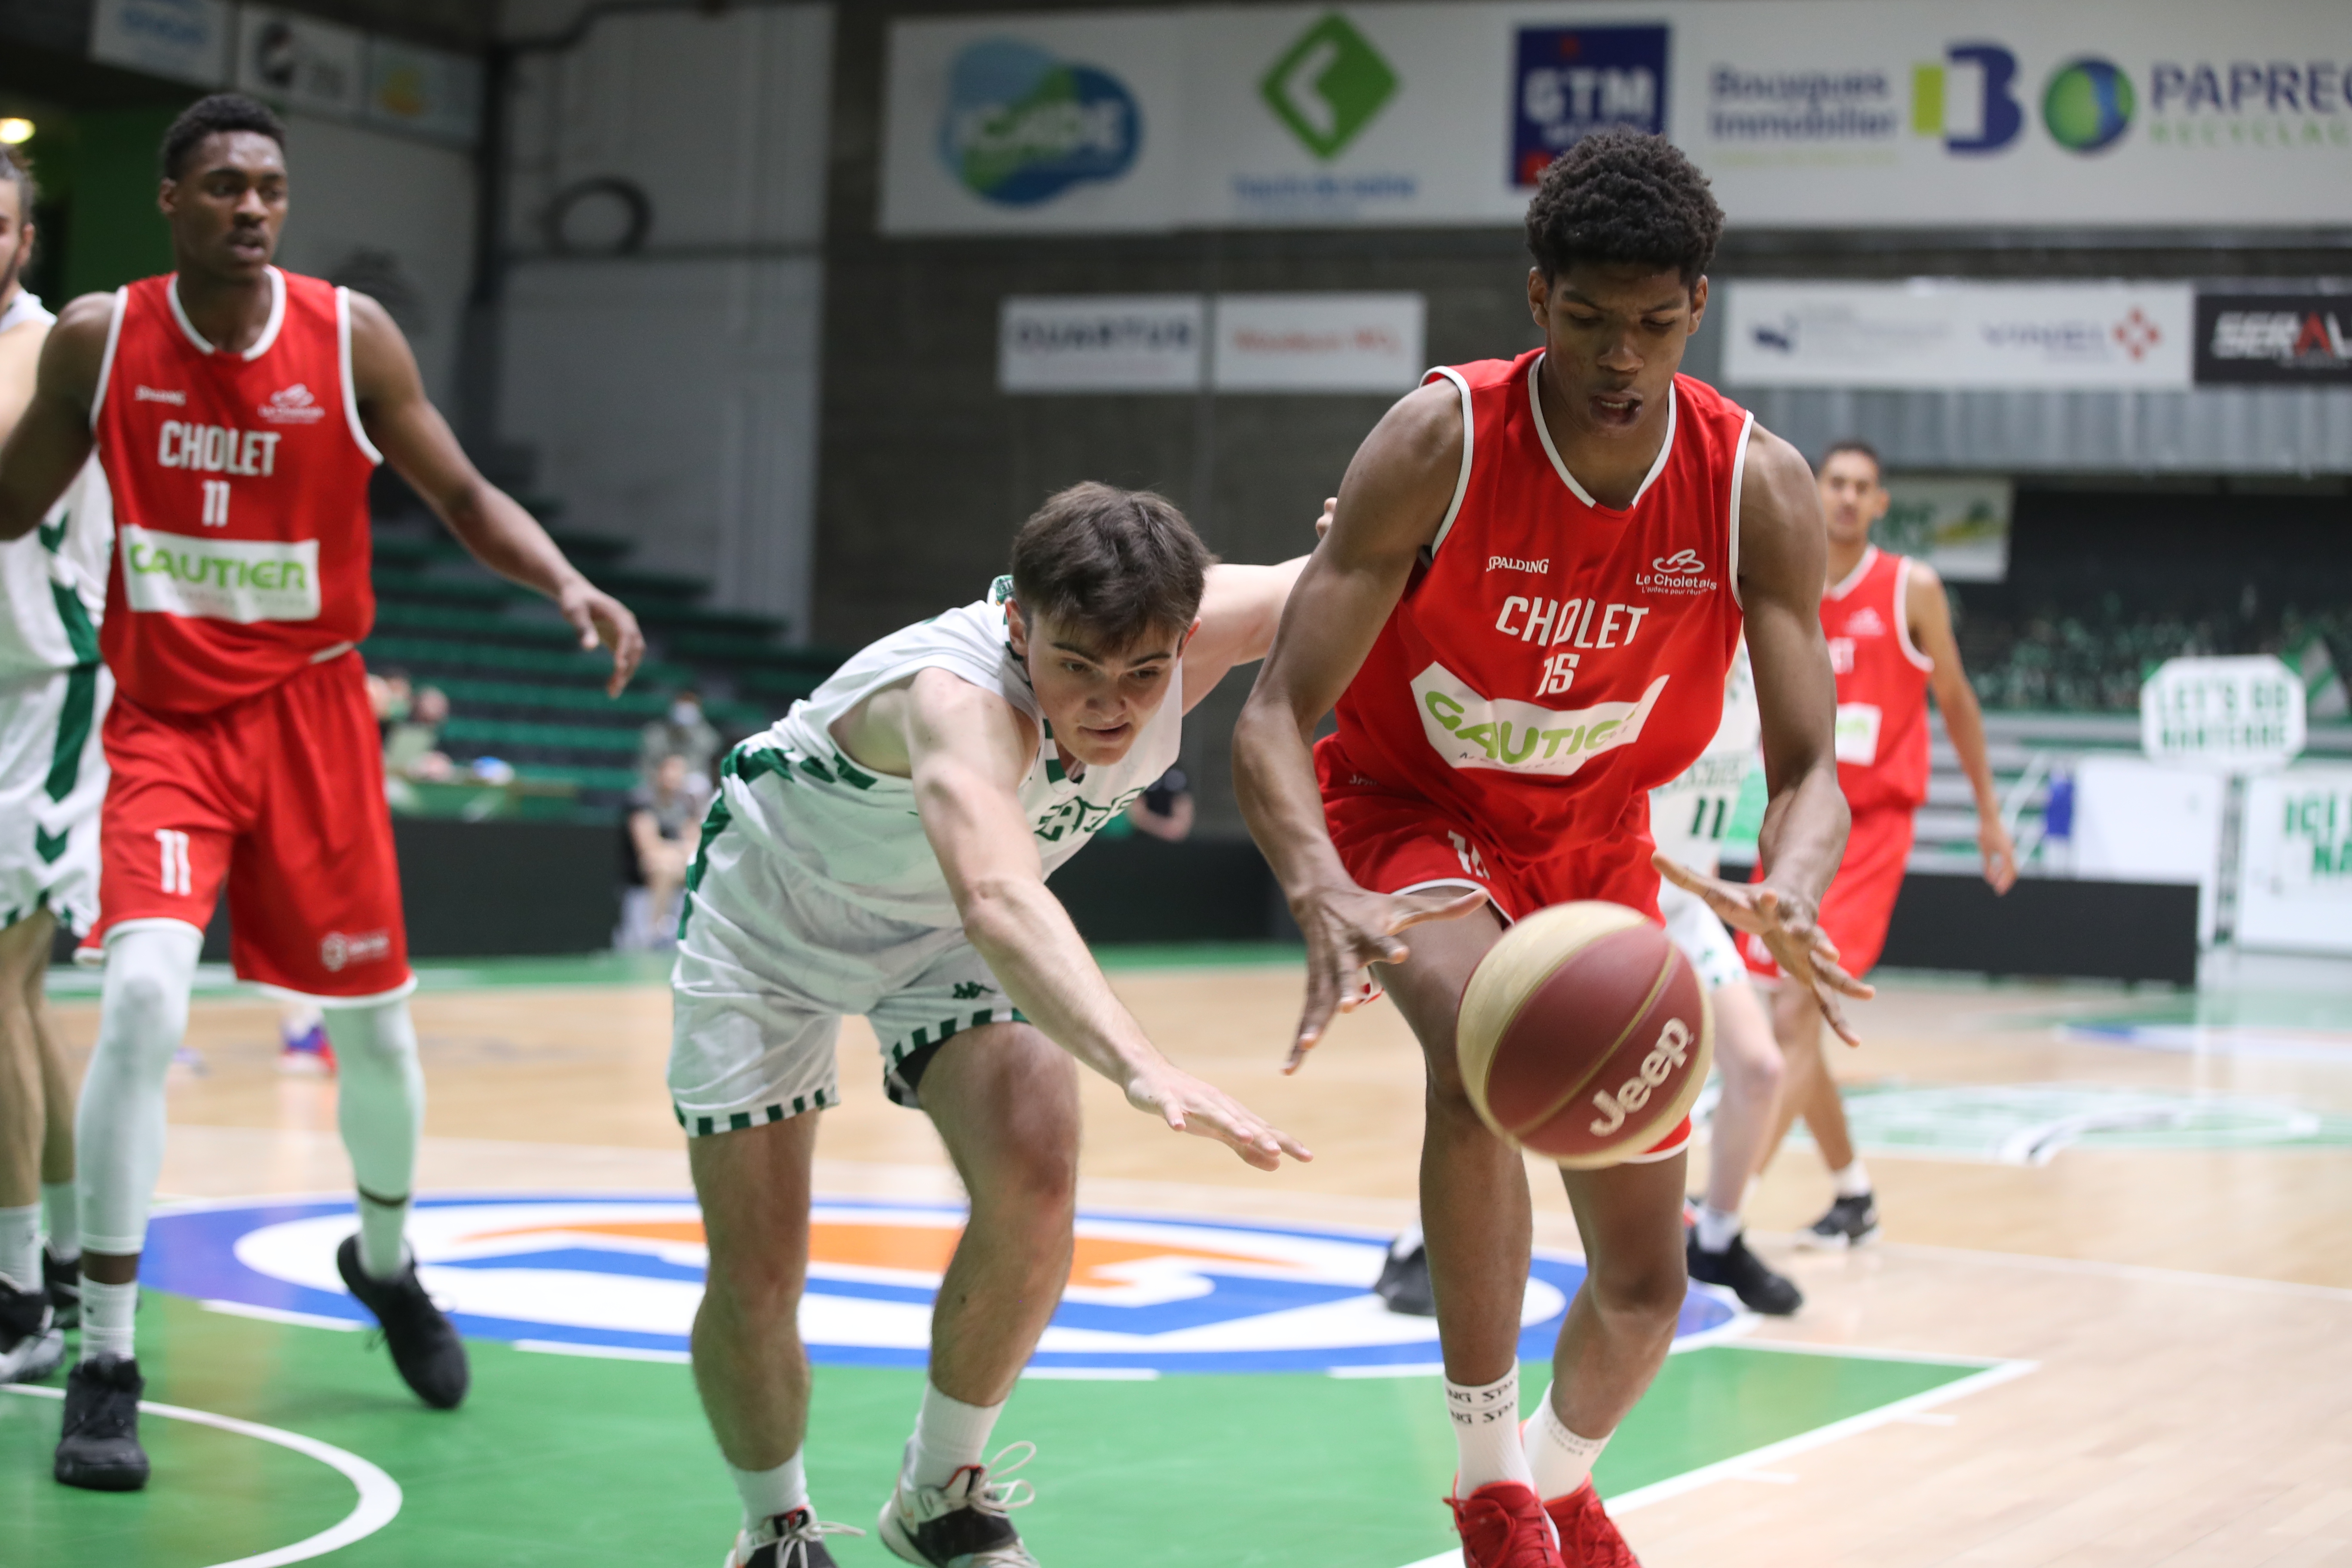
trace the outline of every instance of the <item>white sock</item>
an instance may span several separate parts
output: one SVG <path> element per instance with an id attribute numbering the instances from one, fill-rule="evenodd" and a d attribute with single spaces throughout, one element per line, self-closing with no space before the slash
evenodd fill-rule
<path id="1" fill-rule="evenodd" d="M 43 1184 L 42 1200 L 47 1250 L 52 1258 L 61 1262 L 69 1262 L 80 1257 L 81 1245 L 75 1183 Z"/>
<path id="2" fill-rule="evenodd" d="M 133 1257 L 142 1251 L 148 1210 L 163 1156 L 165 1136 L 165 1086 L 173 1055 L 184 1037 L 201 933 L 191 927 L 171 924 L 121 931 L 107 941 L 98 1039 L 86 1071 L 77 1117 L 78 1205 L 84 1249 L 110 1256 Z"/>
<path id="3" fill-rule="evenodd" d="M 1547 1501 L 1570 1495 L 1586 1484 L 1594 1463 L 1610 1438 L 1589 1438 L 1575 1434 L 1559 1418 L 1548 1387 L 1538 1413 L 1528 1425 L 1525 1438 L 1527 1460 L 1538 1496 Z"/>
<path id="4" fill-rule="evenodd" d="M 1863 1161 L 1857 1156 L 1851 1163 L 1832 1173 L 1835 1195 L 1841 1198 L 1860 1197 L 1869 1195 L 1872 1190 L 1870 1178 Z"/>
<path id="5" fill-rule="evenodd" d="M 1004 1405 L 979 1406 L 949 1397 L 928 1379 L 908 1457 L 913 1481 L 918 1487 L 944 1487 L 959 1468 L 980 1463 L 989 1436 Z"/>
<path id="6" fill-rule="evenodd" d="M 37 1204 L 17 1207 L 0 1208 L 0 1274 L 23 1291 L 37 1291 L 43 1287 L 39 1258 L 41 1207 Z"/>
<path id="7" fill-rule="evenodd" d="M 744 1528 L 756 1532 L 766 1521 L 808 1505 L 803 1451 L 795 1453 L 782 1464 L 766 1470 L 743 1470 L 729 1465 L 728 1469 L 744 1507 Z"/>
<path id="8" fill-rule="evenodd" d="M 1723 1253 L 1740 1232 L 1741 1223 L 1738 1213 L 1720 1211 L 1710 1205 L 1702 1205 L 1697 1214 L 1696 1228 L 1698 1245 L 1702 1250 L 1713 1253 Z"/>
<path id="9" fill-rule="evenodd" d="M 1445 1378 L 1444 1387 L 1457 1444 L 1456 1496 L 1466 1498 L 1482 1486 L 1505 1480 L 1531 1486 L 1532 1480 L 1519 1435 L 1518 1369 L 1516 1362 L 1507 1376 L 1487 1385 L 1464 1385 Z"/>
<path id="10" fill-rule="evenodd" d="M 338 1122 L 361 1194 L 359 1250 L 362 1268 L 373 1279 L 389 1279 L 401 1271 L 405 1256 L 403 1236 L 409 1209 L 425 1103 L 425 1090 L 414 1026 L 405 999 L 370 1005 L 326 1009 L 326 1026 L 339 1062 Z"/>
<path id="11" fill-rule="evenodd" d="M 133 1323 L 138 1294 L 137 1283 L 104 1284 L 85 1279 L 82 1285 L 81 1359 L 86 1362 L 104 1353 L 128 1357 L 134 1353 Z"/>

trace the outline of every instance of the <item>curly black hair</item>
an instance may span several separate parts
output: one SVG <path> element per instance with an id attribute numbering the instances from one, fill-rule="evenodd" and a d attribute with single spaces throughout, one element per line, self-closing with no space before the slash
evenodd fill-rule
<path id="1" fill-rule="evenodd" d="M 1586 135 L 1546 169 L 1526 215 L 1527 247 L 1547 279 L 1555 279 L 1576 263 L 1641 264 L 1678 271 L 1685 286 L 1695 283 L 1708 266 L 1725 223 L 1724 216 L 1700 170 L 1666 138 L 1622 128 L 1610 128 Z"/>
<path id="2" fill-rule="evenodd" d="M 284 149 L 286 130 L 278 117 L 266 105 L 240 93 L 217 93 L 205 97 L 188 107 L 167 130 L 161 147 L 162 172 L 166 178 L 179 179 L 189 156 L 203 141 L 215 134 L 236 132 L 249 132 L 268 136 Z"/>

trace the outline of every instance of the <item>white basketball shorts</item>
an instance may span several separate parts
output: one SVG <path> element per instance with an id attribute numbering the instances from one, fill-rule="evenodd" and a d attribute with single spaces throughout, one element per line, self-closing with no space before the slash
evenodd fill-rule
<path id="1" fill-rule="evenodd" d="M 64 670 L 38 672 L 0 681 L 0 928 L 14 924 L 46 907 L 78 935 L 89 930 L 98 914 L 100 810 L 107 788 L 108 768 L 100 736 L 114 682 L 102 665 L 92 663 Z"/>
<path id="2" fill-rule="evenodd" d="M 1704 984 L 1711 992 L 1748 976 L 1727 929 L 1709 906 L 1698 897 L 1667 882 L 1661 885 L 1659 906 L 1669 937 L 1691 961 Z"/>

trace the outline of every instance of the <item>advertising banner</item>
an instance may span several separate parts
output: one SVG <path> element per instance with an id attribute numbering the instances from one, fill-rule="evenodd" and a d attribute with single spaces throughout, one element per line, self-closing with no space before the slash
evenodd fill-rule
<path id="1" fill-rule="evenodd" d="M 1728 385 L 1950 388 L 2179 389 L 2190 385 L 2193 293 L 2188 284 L 2114 282 L 2021 283 L 1915 279 L 1905 282 L 1728 282 L 1722 290 L 1727 326 L 1723 379 Z"/>
<path id="2" fill-rule="evenodd" d="M 2352 291 L 2325 293 L 2264 294 L 2199 293 L 2197 303 L 2194 377 L 2200 384 L 2254 384 L 2352 387 Z"/>
<path id="3" fill-rule="evenodd" d="M 1202 384 L 1206 310 L 1202 295 L 1181 294 L 1139 296 L 1009 297 L 1000 308 L 999 389 L 1008 393 L 1133 392 L 1195 392 Z"/>
<path id="4" fill-rule="evenodd" d="M 2244 809 L 2236 920 L 2236 939 L 2242 947 L 2309 952 L 2352 953 L 2352 768 L 2297 768 L 2249 782 Z"/>
<path id="5" fill-rule="evenodd" d="M 1223 294 L 1215 300 L 1213 384 L 1219 391 L 1321 393 L 1354 392 L 1400 394 L 1413 388 L 1426 366 L 1423 348 L 1425 300 L 1419 293 Z"/>
<path id="6" fill-rule="evenodd" d="M 2232 10 L 2174 0 L 2109 8 L 1986 0 L 1961 12 L 1921 0 L 1753 0 L 1735 5 L 1685 0 L 1633 5 L 1470 3 L 1228 7 L 909 18 L 891 26 L 881 225 L 886 234 L 1152 230 L 1193 226 L 1511 225 L 1547 162 L 1592 130 L 1621 124 L 1668 134 L 1697 161 L 1735 224 L 1782 226 L 2316 224 L 2352 178 L 2352 53 L 2332 0 L 2284 0 Z"/>
<path id="7" fill-rule="evenodd" d="M 1884 480 L 1891 497 L 1888 510 L 1874 529 L 1874 538 L 1883 547 L 1928 563 L 1947 582 L 2000 582 L 2006 577 L 2014 487 L 2005 478 L 1892 476 Z"/>
<path id="8" fill-rule="evenodd" d="M 365 115 L 373 122 L 452 143 L 470 144 L 478 137 L 483 89 L 482 67 L 478 59 L 373 36 L 367 47 Z"/>
<path id="9" fill-rule="evenodd" d="M 236 84 L 239 89 L 289 107 L 342 119 L 359 119 L 363 104 L 365 35 L 356 30 L 270 8 L 246 6 L 237 31 Z"/>
<path id="10" fill-rule="evenodd" d="M 2276 658 L 2263 655 L 2218 658 L 2177 658 L 2164 662 L 2141 688 L 2143 750 L 2150 760 L 2225 773 L 2258 773 L 2282 768 L 2302 752 L 2306 741 L 2305 693 L 2302 679 Z"/>
<path id="11" fill-rule="evenodd" d="M 234 8 L 223 0 L 97 0 L 92 15 L 89 53 L 94 59 L 157 76 L 209 88 L 228 81 L 232 35 L 235 24 Z"/>

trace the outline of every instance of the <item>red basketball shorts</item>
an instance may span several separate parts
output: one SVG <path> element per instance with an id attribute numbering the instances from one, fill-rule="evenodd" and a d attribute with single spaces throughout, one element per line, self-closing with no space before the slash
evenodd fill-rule
<path id="1" fill-rule="evenodd" d="M 1332 742 L 1316 747 L 1328 830 L 1343 866 L 1360 888 L 1389 894 L 1465 886 L 1481 889 L 1507 923 L 1551 905 L 1580 900 L 1601 900 L 1625 905 L 1658 921 L 1659 874 L 1650 861 L 1653 848 L 1644 816 L 1605 841 L 1552 847 L 1541 856 L 1517 855 L 1468 821 L 1422 796 L 1403 795 L 1346 783 L 1354 771 Z M 1685 1150 L 1693 1132 L 1687 1116 L 1663 1141 L 1628 1163 L 1662 1161 Z"/>
<path id="2" fill-rule="evenodd" d="M 1915 830 L 1913 807 L 1892 805 L 1866 811 L 1853 817 L 1843 858 L 1819 910 L 1818 923 L 1839 951 L 1841 966 L 1858 978 L 1867 973 L 1878 962 L 1905 874 Z M 1764 978 L 1782 978 L 1783 972 L 1758 936 L 1744 932 L 1739 939 L 1741 954 L 1750 971 Z M 1752 880 L 1762 879 L 1760 864 Z"/>
<path id="3" fill-rule="evenodd" d="M 86 952 L 125 927 L 165 921 L 205 929 L 226 879 L 233 933 L 232 960 L 238 977 L 303 996 L 346 1001 L 387 999 L 411 988 L 395 854 L 383 788 L 381 743 L 356 651 L 299 672 L 267 691 L 211 712 L 184 715 L 146 709 L 118 694 L 102 733 L 112 777 L 101 815 L 100 921 L 82 943 Z"/>

